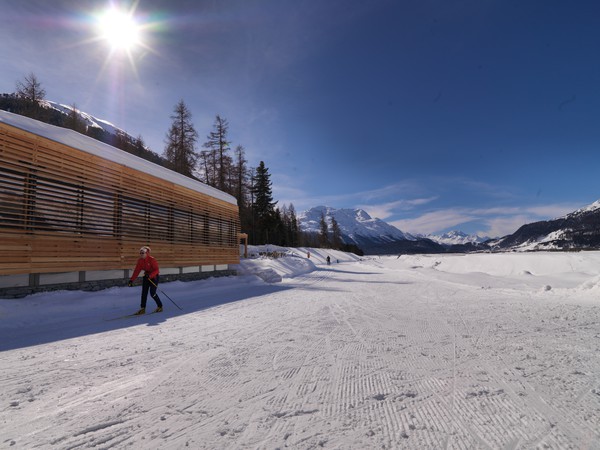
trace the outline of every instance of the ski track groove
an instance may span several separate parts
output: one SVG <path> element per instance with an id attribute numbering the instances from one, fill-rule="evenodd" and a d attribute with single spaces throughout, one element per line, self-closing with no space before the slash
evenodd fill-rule
<path id="1" fill-rule="evenodd" d="M 508 289 L 505 301 L 487 304 L 491 314 L 483 318 L 476 305 L 499 294 L 482 290 L 475 301 L 474 287 L 442 279 L 444 296 L 416 269 L 398 274 L 378 263 L 371 264 L 372 274 L 363 277 L 380 283 L 375 296 L 367 283 L 343 283 L 349 275 L 324 269 L 292 279 L 295 288 L 270 301 L 268 309 L 253 310 L 251 301 L 231 306 L 223 305 L 169 321 L 169 335 L 161 336 L 162 329 L 137 326 L 111 332 L 142 345 L 134 352 L 128 343 L 95 350 L 93 337 L 50 344 L 21 357 L 19 368 L 26 376 L 8 372 L 3 400 L 19 399 L 19 406 L 11 411 L 17 422 L 31 421 L 31 433 L 21 438 L 18 445 L 35 448 L 49 444 L 63 448 L 142 446 L 156 448 L 315 448 L 328 446 L 327 423 L 355 443 L 355 448 L 435 448 L 460 449 L 483 448 L 600 448 L 599 412 L 585 417 L 574 405 L 590 405 L 584 411 L 600 411 L 600 383 L 585 375 L 595 368 L 591 361 L 599 347 L 572 355 L 575 336 L 583 343 L 597 339 L 598 314 L 575 327 L 557 322 L 553 317 L 572 317 L 585 314 L 572 305 L 560 305 L 546 312 Z M 553 366 L 531 356 L 549 346 L 562 358 Z M 51 417 L 21 415 L 20 409 L 56 405 Z M 69 385 L 72 373 L 82 373 L 92 381 L 74 389 Z M 97 414 L 78 426 L 69 423 L 73 414 L 79 416 L 92 408 Z M 57 357 L 49 367 L 39 367 L 35 361 L 50 351 Z M 135 423 L 140 416 L 148 426 L 157 425 L 151 432 Z M 102 349 L 121 357 L 117 361 L 102 357 Z M 204 324 L 197 335 L 188 335 L 188 329 L 197 329 L 197 320 Z M 552 395 L 557 385 L 573 395 Z M 291 340 L 288 331 L 293 326 L 301 329 Z M 18 360 L 23 351 L 8 352 Z M 539 336 L 549 337 L 552 342 L 539 342 Z M 361 272 L 369 272 L 369 263 L 363 264 Z M 53 431 L 56 425 L 70 433 Z M 518 312 L 507 310 L 506 305 L 513 305 Z M 419 315 L 426 304 L 428 315 Z"/>

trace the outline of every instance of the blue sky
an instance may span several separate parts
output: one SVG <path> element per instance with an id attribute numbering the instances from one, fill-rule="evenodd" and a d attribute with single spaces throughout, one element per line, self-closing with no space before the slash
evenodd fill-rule
<path id="1" fill-rule="evenodd" d="M 600 199 L 600 3 L 595 1 L 425 0 L 227 0 L 213 1 L 191 0 L 120 2 L 73 0 L 0 0 L 0 92 L 13 92 L 16 82 L 32 71 L 40 78 L 49 100 L 70 105 L 111 122 L 135 136 L 141 135 L 152 150 L 162 154 L 173 108 L 181 98 L 188 104 L 202 145 L 217 113 L 229 120 L 232 145 L 244 145 L 251 166 L 263 159 L 272 174 L 274 194 L 280 205 L 293 203 L 298 212 L 321 204 L 337 208 L 361 208 L 409 233 L 438 233 L 454 229 L 491 236 L 507 235 L 526 223 L 560 216 Z M 98 37 L 97 16 L 111 4 L 132 12 L 140 30 L 140 44 L 126 51 L 112 49 L 107 41 Z"/>

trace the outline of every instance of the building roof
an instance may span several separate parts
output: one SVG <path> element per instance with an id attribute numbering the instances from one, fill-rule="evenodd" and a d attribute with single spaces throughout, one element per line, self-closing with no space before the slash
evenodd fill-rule
<path id="1" fill-rule="evenodd" d="M 154 176 L 212 197 L 237 205 L 237 200 L 232 196 L 224 192 L 176 172 L 121 150 L 97 140 L 69 129 L 55 126 L 26 117 L 0 110 L 0 122 L 16 128 L 70 147 L 108 160 L 122 165 Z"/>

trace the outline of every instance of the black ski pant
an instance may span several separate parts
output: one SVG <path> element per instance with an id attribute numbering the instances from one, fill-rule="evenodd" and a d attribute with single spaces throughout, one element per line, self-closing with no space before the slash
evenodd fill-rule
<path id="1" fill-rule="evenodd" d="M 157 275 L 153 280 L 148 277 L 144 276 L 143 281 L 141 297 L 141 308 L 145 308 L 146 306 L 148 291 L 152 297 L 156 303 L 158 307 L 162 307 L 162 303 L 159 297 L 156 292 L 159 281 L 159 276 Z"/>

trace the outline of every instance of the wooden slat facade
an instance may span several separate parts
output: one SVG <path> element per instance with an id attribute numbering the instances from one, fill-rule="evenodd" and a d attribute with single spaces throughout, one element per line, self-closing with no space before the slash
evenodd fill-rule
<path id="1" fill-rule="evenodd" d="M 129 269 L 134 267 L 141 245 L 150 246 L 161 267 L 180 267 L 234 264 L 239 263 L 239 213 L 237 205 L 144 172 L 0 122 L 0 275 Z"/>

